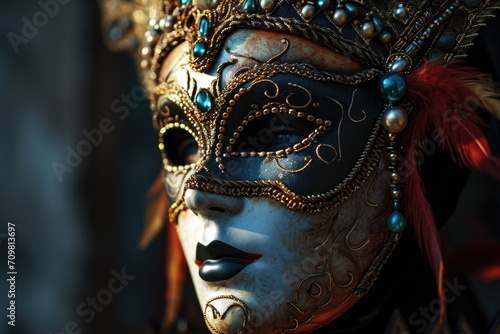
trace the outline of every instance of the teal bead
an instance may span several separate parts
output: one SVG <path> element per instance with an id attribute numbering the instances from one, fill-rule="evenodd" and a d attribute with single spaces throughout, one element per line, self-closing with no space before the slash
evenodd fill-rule
<path id="1" fill-rule="evenodd" d="M 200 36 L 207 36 L 211 27 L 211 25 L 209 21 L 206 17 L 202 17 L 199 24 L 199 32 Z"/>
<path id="2" fill-rule="evenodd" d="M 188 5 L 192 3 L 192 0 L 181 0 L 181 6 L 183 7 Z"/>
<path id="3" fill-rule="evenodd" d="M 393 232 L 398 233 L 403 231 L 405 227 L 405 220 L 403 214 L 398 211 L 394 211 L 389 217 L 388 220 L 388 224 L 389 230 Z"/>
<path id="4" fill-rule="evenodd" d="M 317 3 L 318 8 L 322 10 L 328 9 L 330 6 L 330 0 L 318 0 Z"/>
<path id="5" fill-rule="evenodd" d="M 402 74 L 395 72 L 391 72 L 386 74 L 380 79 L 379 84 L 379 90 L 382 96 L 387 102 L 391 103 L 395 103 L 401 100 L 405 96 L 407 89 L 407 83 L 405 78 Z"/>
<path id="6" fill-rule="evenodd" d="M 355 18 L 358 16 L 359 12 L 359 10 L 357 6 L 353 4 L 349 3 L 345 3 L 344 7 L 351 18 Z"/>
<path id="7" fill-rule="evenodd" d="M 208 89 L 200 89 L 196 96 L 196 103 L 199 111 L 203 113 L 207 113 L 207 112 L 211 111 L 214 103 L 214 100 L 212 95 L 209 91 Z"/>
<path id="8" fill-rule="evenodd" d="M 255 0 L 245 0 L 243 7 L 244 11 L 249 14 L 251 14 L 255 12 L 257 8 L 257 6 Z"/>
<path id="9" fill-rule="evenodd" d="M 382 21 L 378 18 L 377 17 L 373 17 L 372 19 L 374 27 L 375 27 L 375 34 L 376 36 L 380 34 L 381 33 L 383 29 L 383 25 Z"/>
<path id="10" fill-rule="evenodd" d="M 199 41 L 194 46 L 193 51 L 193 55 L 196 57 L 201 57 L 205 55 L 207 51 L 207 45 L 205 42 Z"/>
<path id="11" fill-rule="evenodd" d="M 451 30 L 447 30 L 438 40 L 437 45 L 436 43 L 436 48 L 445 53 L 448 53 L 453 51 L 456 45 L 456 41 L 457 37 L 456 33 Z"/>

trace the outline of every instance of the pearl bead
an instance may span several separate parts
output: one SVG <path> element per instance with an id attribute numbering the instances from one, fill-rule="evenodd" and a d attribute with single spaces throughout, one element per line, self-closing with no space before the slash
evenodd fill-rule
<path id="1" fill-rule="evenodd" d="M 306 19 L 309 19 L 313 17 L 315 13 L 315 9 L 312 5 L 308 4 L 304 6 L 301 11 L 301 15 Z"/>
<path id="2" fill-rule="evenodd" d="M 390 106 L 386 109 L 382 117 L 382 125 L 387 132 L 392 133 L 399 133 L 404 130 L 407 124 L 408 120 L 408 116 L 405 110 L 399 107 Z"/>
<path id="3" fill-rule="evenodd" d="M 393 63 L 391 67 L 391 71 L 395 72 L 404 73 L 406 70 L 408 66 L 408 65 L 407 61 L 403 58 L 399 58 L 401 59 L 398 59 Z"/>
<path id="4" fill-rule="evenodd" d="M 260 6 L 267 12 L 269 12 L 273 10 L 276 5 L 276 3 L 272 0 L 261 0 L 260 2 Z"/>
<path id="5" fill-rule="evenodd" d="M 382 31 L 379 37 L 380 42 L 384 44 L 389 44 L 392 40 L 393 37 L 391 33 L 386 31 Z"/>
<path id="6" fill-rule="evenodd" d="M 361 34 L 366 38 L 372 37 L 375 33 L 375 27 L 372 21 L 365 21 L 361 26 Z"/>
<path id="7" fill-rule="evenodd" d="M 275 2 L 272 0 L 261 0 L 260 2 L 260 6 L 267 12 L 269 12 L 273 10 L 275 6 Z"/>
<path id="8" fill-rule="evenodd" d="M 197 7 L 203 10 L 204 9 L 212 9 L 216 8 L 219 3 L 219 0 L 196 0 L 196 3 Z"/>
<path id="9" fill-rule="evenodd" d="M 337 25 L 338 26 L 344 26 L 347 22 L 349 17 L 348 14 L 345 9 L 341 8 L 336 9 L 333 16 L 333 23 Z"/>
<path id="10" fill-rule="evenodd" d="M 398 233 L 403 231 L 405 227 L 405 220 L 403 215 L 399 211 L 395 211 L 389 216 L 388 221 L 388 226 L 390 231 Z"/>
<path id="11" fill-rule="evenodd" d="M 211 94 L 208 90 L 209 89 L 200 89 L 200 90 L 196 96 L 196 103 L 199 111 L 203 113 L 209 112 L 212 108 L 214 103 L 213 98 Z"/>
<path id="12" fill-rule="evenodd" d="M 393 189 L 391 192 L 391 194 L 394 200 L 395 199 L 400 199 L 402 195 L 401 191 L 397 189 Z"/>
<path id="13" fill-rule="evenodd" d="M 386 74 L 380 79 L 379 84 L 379 90 L 382 96 L 387 102 L 394 103 L 398 102 L 405 96 L 407 89 L 407 83 L 405 77 L 401 74 L 397 72 L 391 72 Z"/>
<path id="14" fill-rule="evenodd" d="M 407 8 L 401 4 L 395 9 L 394 13 L 395 17 L 400 18 L 398 19 L 404 20 L 408 15 L 409 14 Z"/>
<path id="15" fill-rule="evenodd" d="M 391 173 L 391 177 L 394 182 L 399 182 L 400 180 L 400 175 L 397 173 Z"/>

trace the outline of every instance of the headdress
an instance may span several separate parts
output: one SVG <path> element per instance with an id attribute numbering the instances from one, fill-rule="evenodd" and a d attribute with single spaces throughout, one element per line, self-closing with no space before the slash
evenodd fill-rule
<path id="1" fill-rule="evenodd" d="M 353 117 L 351 121 L 367 118 L 372 130 L 359 149 L 363 153 L 350 162 L 342 178 L 332 180 L 337 187 L 302 196 L 299 188 L 277 182 L 248 183 L 249 177 L 220 185 L 200 177 L 188 180 L 187 186 L 228 195 L 266 196 L 274 198 L 294 210 L 317 212 L 336 206 L 355 191 L 366 181 L 382 151 L 388 152 L 391 172 L 392 212 L 388 219 L 388 227 L 395 237 L 403 230 L 407 219 L 411 222 L 422 247 L 428 254 L 439 281 L 442 281 L 443 269 L 436 228 L 418 171 L 419 162 L 404 165 L 410 159 L 418 160 L 419 146 L 431 130 L 437 131 L 434 138 L 437 143 L 452 152 L 458 161 L 470 168 L 487 172 L 500 179 L 500 161 L 492 156 L 477 111 L 482 108 L 499 116 L 498 94 L 486 78 L 469 69 L 454 66 L 455 62 L 465 58 L 479 29 L 500 5 L 499 1 L 485 0 L 334 1 L 329 0 L 240 0 L 118 1 L 102 1 L 105 28 L 111 48 L 131 51 L 137 59 L 144 83 L 153 96 L 153 120 L 158 129 L 164 132 L 175 126 L 187 131 L 196 138 L 205 156 L 200 164 L 185 167 L 200 171 L 204 162 L 224 173 L 226 160 L 235 157 L 258 157 L 276 160 L 309 148 L 309 142 L 319 138 L 336 123 L 307 113 L 288 99 L 281 105 L 258 106 L 252 111 L 257 115 L 293 111 L 317 126 L 308 139 L 282 152 L 238 152 L 233 147 L 240 131 L 226 131 L 226 114 L 230 114 L 235 101 L 244 98 L 256 81 L 280 75 L 296 75 L 304 81 L 315 80 L 319 90 L 331 89 L 326 84 L 353 86 L 346 93 L 353 102 L 358 91 L 370 95 L 369 89 L 363 90 L 363 84 L 373 79 L 378 79 L 378 93 L 383 101 L 378 114 Z M 224 42 L 229 34 L 239 29 L 253 29 L 271 31 L 302 37 L 352 59 L 366 69 L 354 76 L 335 75 L 311 69 L 307 64 L 288 65 L 265 62 L 254 68 L 247 68 L 233 85 L 220 90 L 217 82 L 211 87 L 199 89 L 190 96 L 177 96 L 178 104 L 190 105 L 190 125 L 174 123 L 163 116 L 161 96 L 177 89 L 158 82 L 162 62 L 174 48 L 184 42 L 188 43 L 190 68 L 200 72 L 209 71 L 223 49 Z M 175 214 L 183 208 L 181 197 L 172 196 L 171 220 L 175 220 Z M 178 173 L 184 167 L 172 167 L 164 153 L 166 173 Z M 337 132 L 339 147 L 333 149 L 332 162 L 340 153 L 340 124 Z M 310 102 L 314 103 L 314 96 L 308 91 Z M 442 283 L 439 295 L 443 301 Z M 165 151 L 164 143 L 160 141 L 160 148 Z M 208 155 L 216 156 L 210 162 Z M 284 51 L 289 46 L 284 41 Z M 241 119 L 242 124 L 249 119 Z"/>

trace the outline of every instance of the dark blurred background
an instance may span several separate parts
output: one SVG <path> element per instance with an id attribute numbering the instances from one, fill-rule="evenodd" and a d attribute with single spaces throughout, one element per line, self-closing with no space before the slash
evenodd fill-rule
<path id="1" fill-rule="evenodd" d="M 80 333 L 144 333 L 157 327 L 163 314 L 164 292 L 164 237 L 157 237 L 145 251 L 137 249 L 142 229 L 145 206 L 145 193 L 160 170 L 160 159 L 147 101 L 131 101 L 128 116 L 113 111 L 116 99 L 124 107 L 123 96 L 130 95 L 139 85 L 134 63 L 128 55 L 111 53 L 103 45 L 97 4 L 93 1 L 68 1 L 29 38 L 21 38 L 26 21 L 34 22 L 42 8 L 38 2 L 25 1 L 3 1 L 0 5 L 0 212 L 0 312 L 0 333 L 45 334 Z M 463 196 L 453 223 L 461 228 L 449 231 L 452 243 L 465 245 L 480 232 L 469 229 L 468 221 L 485 220 L 488 241 L 499 242 L 500 193 L 498 185 L 485 176 L 474 175 Z M 7 307 L 6 260 L 6 228 L 9 221 L 16 223 L 16 328 L 6 324 L 4 311 Z M 488 27 L 490 36 L 480 42 L 473 52 L 473 64 L 483 66 L 483 71 L 499 73 L 500 21 Z M 469 277 L 468 281 L 486 320 L 491 321 L 499 309 L 500 289 L 499 280 L 486 282 Z M 89 152 L 71 167 L 62 168 L 70 151 L 79 149 Z M 86 131 L 92 133 L 101 128 L 104 119 L 107 132 L 93 138 L 98 143 L 85 148 Z M 114 293 L 109 285 L 113 281 Z"/>
<path id="2" fill-rule="evenodd" d="M 152 127 L 148 101 L 132 101 L 128 115 L 113 112 L 112 104 L 117 98 L 122 104 L 122 94 L 130 95 L 133 89 L 139 86 L 134 63 L 126 54 L 115 54 L 106 49 L 102 42 L 98 5 L 93 1 L 68 1 L 44 24 L 41 5 L 36 1 L 2 1 L 0 5 L 0 170 L 0 278 L 0 306 L 1 312 L 0 333 L 77 333 L 80 327 L 83 333 L 144 333 L 144 329 L 158 323 L 163 312 L 164 270 L 164 238 L 158 237 L 144 252 L 138 249 L 142 228 L 145 204 L 145 193 L 160 170 L 160 158 L 157 149 L 157 137 Z M 7 326 L 5 314 L 7 306 L 6 261 L 7 252 L 5 235 L 8 221 L 16 222 L 16 268 L 18 273 L 16 284 L 16 327 Z M 58 162 L 66 166 L 67 147 L 89 153 L 74 168 L 55 171 Z M 115 271 L 121 275 L 123 269 L 129 278 L 121 292 L 110 294 L 106 291 Z M 109 119 L 101 138 L 96 134 L 90 149 L 81 143 L 87 137 L 81 132 L 100 129 L 102 119 Z M 27 29 L 23 37 L 24 18 L 41 26 L 36 32 Z M 99 298 L 107 304 L 93 307 L 87 298 Z M 115 291 L 119 291 L 120 283 L 114 282 Z"/>

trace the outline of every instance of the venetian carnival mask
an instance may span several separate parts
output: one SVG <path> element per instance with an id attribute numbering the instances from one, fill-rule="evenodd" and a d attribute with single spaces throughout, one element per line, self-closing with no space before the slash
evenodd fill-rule
<path id="1" fill-rule="evenodd" d="M 146 30 L 140 58 L 146 86 L 150 90 L 154 125 L 157 130 L 164 167 L 164 185 L 170 205 L 169 218 L 175 224 L 206 323 L 212 333 L 303 333 L 313 331 L 341 315 L 367 292 L 396 245 L 406 224 L 401 161 L 404 148 L 398 138 L 409 126 L 418 107 L 413 99 L 407 96 L 409 75 L 430 59 L 448 62 L 462 58 L 478 27 L 495 7 L 495 1 L 407 1 L 199 0 L 127 2 L 120 5 L 130 9 L 136 22 L 117 39 L 117 44 L 128 42 L 151 19 L 151 30 Z"/>

